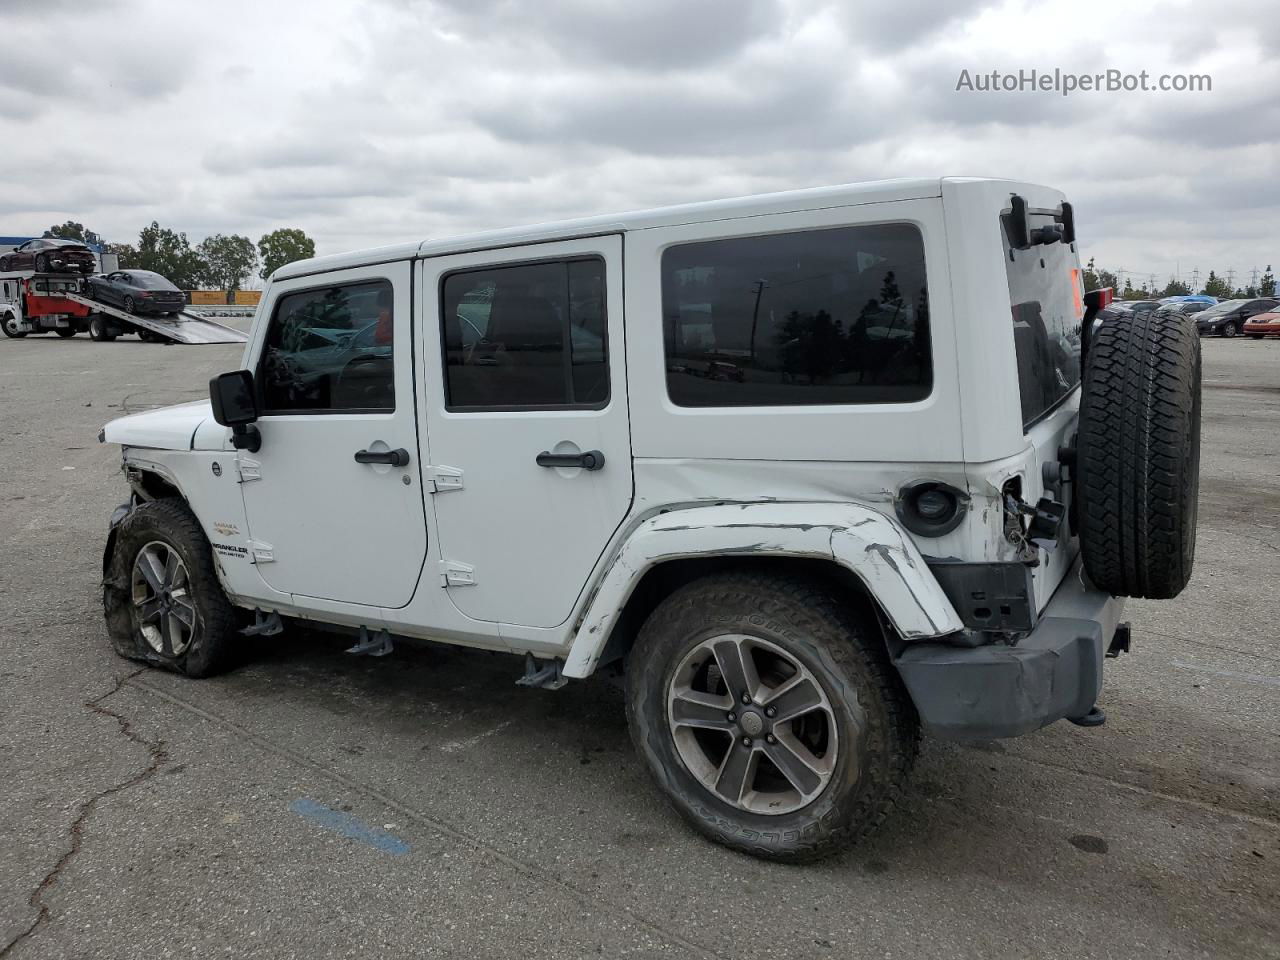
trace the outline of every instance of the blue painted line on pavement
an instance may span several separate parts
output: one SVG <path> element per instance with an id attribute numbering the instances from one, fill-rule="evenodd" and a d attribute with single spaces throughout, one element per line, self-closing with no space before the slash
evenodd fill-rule
<path id="1" fill-rule="evenodd" d="M 383 830 L 369 826 L 350 814 L 332 809 L 310 798 L 300 797 L 291 804 L 291 810 L 324 828 L 348 838 L 358 841 L 395 856 L 407 854 L 410 850 L 409 845 L 397 837 Z"/>

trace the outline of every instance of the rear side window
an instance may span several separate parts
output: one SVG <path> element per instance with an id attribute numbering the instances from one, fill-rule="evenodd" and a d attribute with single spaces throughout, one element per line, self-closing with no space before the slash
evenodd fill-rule
<path id="1" fill-rule="evenodd" d="M 262 393 L 263 408 L 266 413 L 329 412 L 386 412 L 395 408 L 393 357 L 393 289 L 389 281 L 381 280 L 311 289 L 283 295 L 277 302 L 268 331 L 258 378 Z"/>
<path id="2" fill-rule="evenodd" d="M 512 265 L 454 273 L 443 279 L 441 294 L 442 335 L 444 340 L 446 409 L 466 411 L 531 408 L 601 408 L 609 398 L 607 323 L 605 304 L 605 265 L 599 257 Z"/>
<path id="3" fill-rule="evenodd" d="M 686 407 L 911 402 L 927 397 L 932 385 L 928 303 L 923 240 L 918 228 L 904 222 L 705 241 L 673 246 L 662 257 L 663 317 L 668 395 L 674 403 Z"/>
<path id="4" fill-rule="evenodd" d="M 1083 313 L 1083 290 L 1075 244 L 1054 243 L 1034 245 L 1026 249 L 1014 249 L 1008 239 L 1008 221 L 1002 218 L 1006 247 L 1006 267 L 1017 361 L 1023 426 L 1028 428 L 1057 406 L 1080 382 L 1080 341 Z"/>

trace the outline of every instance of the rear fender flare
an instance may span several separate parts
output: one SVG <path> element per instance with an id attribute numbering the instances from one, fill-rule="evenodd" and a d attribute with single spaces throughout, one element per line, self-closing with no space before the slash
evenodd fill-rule
<path id="1" fill-rule="evenodd" d="M 857 574 L 903 640 L 938 637 L 964 629 L 961 621 L 911 539 L 894 520 L 867 506 L 854 503 L 789 503 L 769 502 L 691 507 L 665 512 L 642 521 L 613 553 L 588 600 L 571 642 L 563 671 L 565 677 L 588 677 L 597 665 L 621 610 L 648 569 L 670 560 L 717 556 L 792 557 L 831 561 Z"/>

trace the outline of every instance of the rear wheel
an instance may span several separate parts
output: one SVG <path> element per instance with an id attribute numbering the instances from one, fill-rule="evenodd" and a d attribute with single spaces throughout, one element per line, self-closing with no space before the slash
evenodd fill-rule
<path id="1" fill-rule="evenodd" d="M 1192 326 L 1184 320 L 1147 314 L 1124 324 L 1104 325 L 1091 341 L 1085 373 L 1077 439 L 1076 510 L 1085 569 L 1093 583 L 1113 595 L 1161 599 L 1175 597 L 1188 583 L 1194 558 L 1199 474 L 1201 403 L 1201 357 L 1199 340 Z"/>
<path id="2" fill-rule="evenodd" d="M 0 325 L 6 337 L 17 339 L 23 338 L 27 336 L 28 331 L 20 329 L 17 318 L 13 313 L 5 313 L 0 320 Z"/>
<path id="3" fill-rule="evenodd" d="M 109 342 L 114 340 L 116 335 L 107 324 L 101 315 L 96 315 L 90 320 L 89 327 L 89 334 L 92 340 L 102 342 Z"/>
<path id="4" fill-rule="evenodd" d="M 681 816 L 713 841 L 768 859 L 803 861 L 829 855 L 876 828 L 899 797 L 918 750 L 918 716 L 890 663 L 875 620 L 836 601 L 824 588 L 807 580 L 738 573 L 706 577 L 676 591 L 648 618 L 628 658 L 627 709 L 632 739 L 657 784 Z"/>
<path id="5" fill-rule="evenodd" d="M 236 616 L 217 579 L 209 541 L 188 506 L 178 499 L 163 499 L 140 504 L 120 523 L 104 586 L 104 610 L 113 646 L 121 656 L 176 670 L 190 677 L 204 677 L 228 667 L 236 638 Z"/>
<path id="6" fill-rule="evenodd" d="M 136 312 L 135 307 L 135 302 L 133 297 L 128 295 L 124 297 L 123 303 L 123 307 L 126 312 L 133 315 Z"/>
<path id="7" fill-rule="evenodd" d="M 48 272 L 49 267 L 48 258 L 42 254 L 36 256 L 34 262 L 34 270 L 41 273 Z"/>

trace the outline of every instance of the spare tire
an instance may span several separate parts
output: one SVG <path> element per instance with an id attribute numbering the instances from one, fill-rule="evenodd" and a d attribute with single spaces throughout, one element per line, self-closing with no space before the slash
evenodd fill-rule
<path id="1" fill-rule="evenodd" d="M 1087 353 L 1077 437 L 1076 513 L 1085 569 L 1092 582 L 1112 595 L 1159 599 L 1173 598 L 1187 585 L 1192 569 L 1196 534 L 1201 414 L 1201 354 L 1199 338 L 1190 320 L 1147 313 L 1129 320 L 1110 320 L 1094 331 Z"/>

